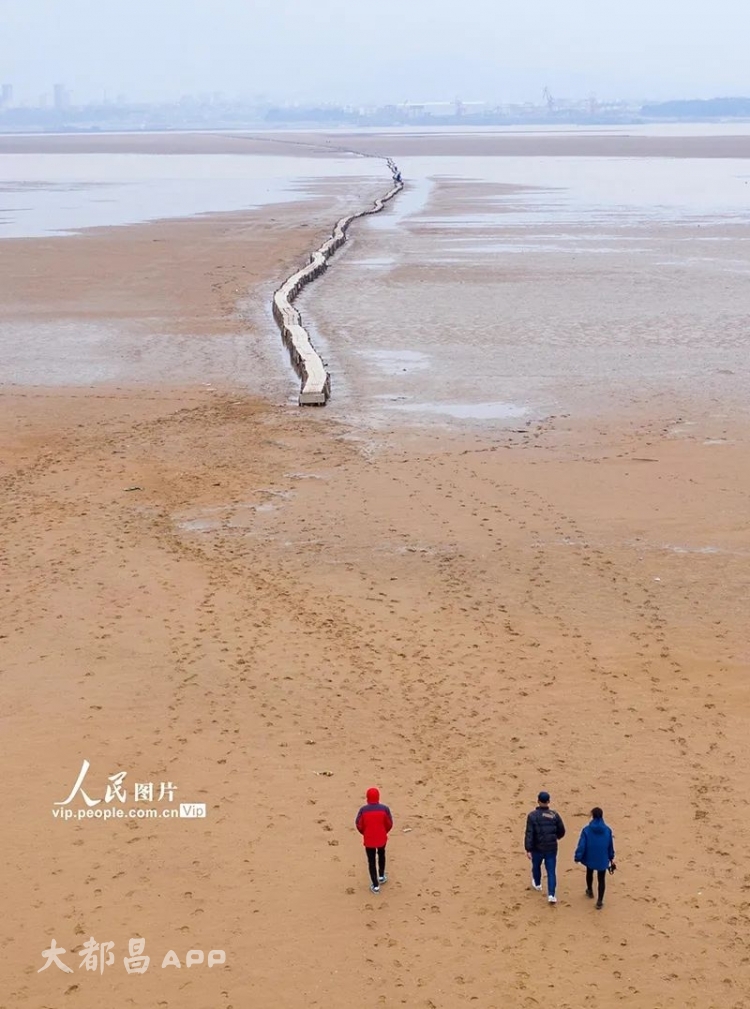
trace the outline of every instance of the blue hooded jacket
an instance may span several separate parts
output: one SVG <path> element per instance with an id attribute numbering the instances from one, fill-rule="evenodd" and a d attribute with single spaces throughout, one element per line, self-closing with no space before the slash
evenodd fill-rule
<path id="1" fill-rule="evenodd" d="M 583 864 L 587 868 L 601 871 L 606 870 L 615 857 L 612 830 L 601 817 L 593 820 L 582 830 L 574 856 L 574 862 Z"/>

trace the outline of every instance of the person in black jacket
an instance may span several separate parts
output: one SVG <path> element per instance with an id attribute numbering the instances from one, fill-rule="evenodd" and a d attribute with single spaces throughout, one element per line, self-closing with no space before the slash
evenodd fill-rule
<path id="1" fill-rule="evenodd" d="M 541 891 L 541 868 L 544 863 L 547 876 L 548 901 L 552 904 L 556 903 L 556 865 L 558 842 L 565 834 L 565 827 L 562 819 L 558 813 L 550 808 L 550 794 L 542 790 L 538 796 L 538 807 L 527 815 L 524 846 L 526 853 L 532 864 L 532 885 L 535 890 Z"/>

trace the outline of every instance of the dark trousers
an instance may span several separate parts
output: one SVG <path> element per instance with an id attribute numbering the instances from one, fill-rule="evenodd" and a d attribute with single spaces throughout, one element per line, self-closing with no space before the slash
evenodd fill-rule
<path id="1" fill-rule="evenodd" d="M 386 855 L 386 851 L 385 846 L 377 848 L 371 847 L 365 847 L 368 863 L 369 873 L 373 886 L 379 886 L 379 878 L 385 877 Z M 377 870 L 376 867 L 376 854 L 377 856 Z"/>
<path id="2" fill-rule="evenodd" d="M 597 874 L 598 893 L 597 896 L 599 902 L 602 902 L 604 897 L 606 885 L 606 870 L 596 870 Z M 590 868 L 586 868 L 586 882 L 587 890 L 592 891 L 593 889 L 593 882 L 594 870 Z"/>

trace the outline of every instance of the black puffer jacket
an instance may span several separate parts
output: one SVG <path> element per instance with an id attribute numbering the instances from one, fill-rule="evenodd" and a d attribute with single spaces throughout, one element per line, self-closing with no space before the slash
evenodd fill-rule
<path id="1" fill-rule="evenodd" d="M 561 817 L 557 812 L 547 807 L 540 806 L 527 815 L 524 846 L 527 852 L 549 853 L 557 853 L 558 842 L 565 834 L 565 827 Z"/>

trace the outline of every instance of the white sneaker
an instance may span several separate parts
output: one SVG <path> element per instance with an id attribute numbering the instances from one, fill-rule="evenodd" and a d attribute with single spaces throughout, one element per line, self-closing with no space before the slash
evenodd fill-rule
<path id="1" fill-rule="evenodd" d="M 379 883 L 382 884 L 386 883 L 388 878 L 387 875 L 383 875 L 379 877 Z"/>
<path id="2" fill-rule="evenodd" d="M 379 886 L 375 886 L 371 883 L 370 888 L 370 889 L 372 893 L 379 893 L 380 891 Z"/>
<path id="3" fill-rule="evenodd" d="M 552 904 L 553 904 L 557 903 L 557 899 L 555 895 L 552 895 L 548 896 L 548 902 Z"/>
<path id="4" fill-rule="evenodd" d="M 531 885 L 534 890 L 541 892 L 542 888 L 541 882 L 538 886 L 534 881 L 532 876 L 532 878 Z"/>

